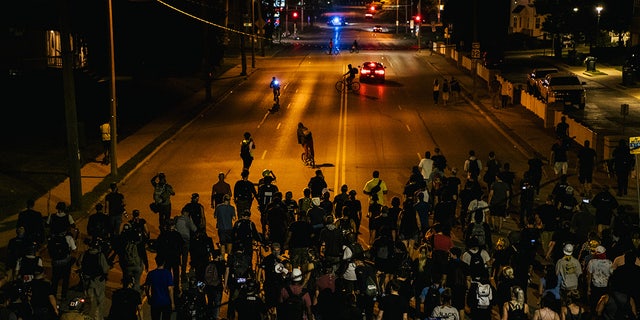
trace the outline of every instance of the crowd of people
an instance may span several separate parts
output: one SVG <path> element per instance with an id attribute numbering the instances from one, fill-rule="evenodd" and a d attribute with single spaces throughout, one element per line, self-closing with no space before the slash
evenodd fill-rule
<path id="1" fill-rule="evenodd" d="M 175 311 L 180 319 L 456 319 L 634 319 L 640 292 L 639 232 L 607 186 L 591 195 L 591 176 L 580 170 L 580 185 L 572 186 L 562 164 L 554 165 L 558 178 L 550 194 L 542 196 L 544 203 L 535 202 L 541 195 L 542 162 L 536 158 L 530 160 L 528 170 L 517 179 L 508 162 L 500 161 L 493 150 L 484 163 L 473 149 L 460 170 L 451 165 L 438 147 L 412 167 L 402 191 L 387 200 L 389 189 L 377 169 L 360 189 L 345 185 L 332 197 L 321 169 L 317 169 L 296 200 L 293 191 L 280 191 L 274 171 L 264 169 L 258 182 L 250 181 L 249 162 L 245 161 L 241 177 L 233 186 L 225 181 L 226 173 L 220 172 L 211 192 L 210 205 L 216 235 L 206 233 L 209 217 L 196 192 L 173 218 L 171 198 L 176 194 L 162 172 L 151 178 L 154 202 L 148 207 L 158 215 L 160 232 L 154 239 L 138 209 L 128 215 L 124 196 L 113 182 L 103 204 L 98 202 L 88 220 L 86 230 L 79 231 L 64 202 L 58 203 L 56 212 L 43 219 L 31 200 L 19 217 L 15 237 L 8 245 L 8 260 L 12 280 L 2 291 L 3 310 L 22 319 L 55 319 L 78 313 L 85 301 L 71 300 L 66 314 L 58 308 L 58 300 L 66 301 L 74 265 L 82 280 L 80 285 L 89 306 L 89 315 L 95 319 L 140 319 L 143 296 L 149 301 L 152 319 L 169 319 Z M 104 310 L 106 280 L 116 261 L 122 272 L 122 287 L 113 293 L 111 310 Z M 51 281 L 46 279 L 41 248 L 46 248 L 52 270 Z M 87 249 L 76 254 L 81 232 Z M 506 219 L 514 219 L 518 228 L 507 230 Z M 592 165 L 587 151 L 580 166 Z M 155 268 L 150 270 L 149 255 L 155 258 Z M 553 148 L 556 163 L 561 150 Z"/>

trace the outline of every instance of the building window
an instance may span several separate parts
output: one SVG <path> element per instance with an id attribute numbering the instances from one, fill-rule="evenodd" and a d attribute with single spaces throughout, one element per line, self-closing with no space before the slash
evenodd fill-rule
<path id="1" fill-rule="evenodd" d="M 535 29 L 540 29 L 541 25 L 541 21 L 540 17 L 536 17 L 535 20 Z"/>
<path id="2" fill-rule="evenodd" d="M 518 24 L 518 17 L 514 17 L 513 20 L 513 28 L 517 28 Z"/>
<path id="3" fill-rule="evenodd" d="M 59 31 L 50 30 L 46 32 L 47 52 L 46 51 L 47 59 L 47 66 L 54 68 L 62 68 L 62 45 L 60 33 Z M 71 45 L 73 53 L 74 68 L 81 68 L 87 66 L 87 49 L 86 44 L 80 42 L 76 42 L 74 37 L 71 35 Z"/>

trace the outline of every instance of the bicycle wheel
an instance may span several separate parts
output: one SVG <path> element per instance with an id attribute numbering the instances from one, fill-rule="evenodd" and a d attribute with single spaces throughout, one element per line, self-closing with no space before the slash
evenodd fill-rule
<path id="1" fill-rule="evenodd" d="M 337 91 L 341 93 L 342 92 L 344 91 L 345 84 L 343 80 L 340 80 L 336 82 L 335 86 Z"/>
<path id="2" fill-rule="evenodd" d="M 353 81 L 350 86 L 350 89 L 353 91 L 358 91 L 360 88 L 360 83 L 356 81 Z"/>
<path id="3" fill-rule="evenodd" d="M 308 160 L 306 156 L 306 153 L 303 152 L 301 155 L 301 161 L 304 162 L 302 163 L 306 165 L 308 164 Z"/>

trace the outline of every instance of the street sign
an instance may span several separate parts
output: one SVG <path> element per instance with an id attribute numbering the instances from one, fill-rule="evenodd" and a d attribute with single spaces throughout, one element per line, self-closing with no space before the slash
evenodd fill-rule
<path id="1" fill-rule="evenodd" d="M 480 59 L 481 54 L 480 51 L 480 43 L 478 42 L 473 42 L 472 45 L 471 58 L 474 59 Z"/>
<path id="2" fill-rule="evenodd" d="M 640 154 L 640 137 L 630 137 L 629 142 L 630 153 L 633 154 Z"/>

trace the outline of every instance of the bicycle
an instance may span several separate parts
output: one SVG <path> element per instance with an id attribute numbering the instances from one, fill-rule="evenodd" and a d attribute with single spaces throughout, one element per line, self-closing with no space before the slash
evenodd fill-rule
<path id="1" fill-rule="evenodd" d="M 350 50 L 350 53 L 359 53 L 359 47 L 355 46 L 352 46 Z"/>
<path id="2" fill-rule="evenodd" d="M 307 154 L 307 152 L 303 152 L 301 155 L 301 159 L 304 164 L 313 168 L 315 168 L 315 161 L 313 152 L 309 151 Z"/>
<path id="3" fill-rule="evenodd" d="M 335 85 L 337 91 L 341 93 L 346 90 L 352 91 L 353 92 L 357 92 L 360 88 L 360 82 L 354 79 L 355 80 L 350 81 L 346 80 L 346 77 L 343 77 L 343 79 L 337 81 Z"/>

